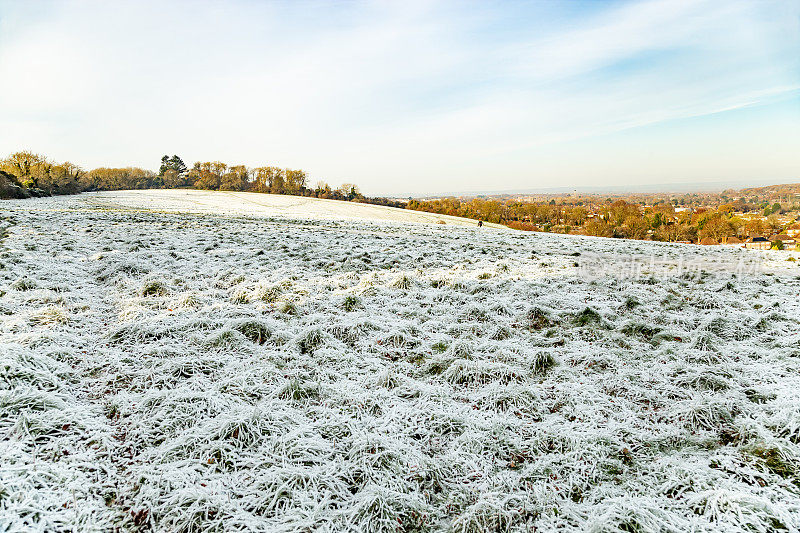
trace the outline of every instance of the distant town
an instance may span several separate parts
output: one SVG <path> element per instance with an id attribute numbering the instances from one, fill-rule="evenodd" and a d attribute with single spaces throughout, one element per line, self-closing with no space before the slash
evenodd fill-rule
<path id="1" fill-rule="evenodd" d="M 665 193 L 630 194 L 612 194 L 497 195 L 493 196 L 409 199 L 406 208 L 471 218 L 502 224 L 522 230 L 707 245 L 735 246 L 753 249 L 797 249 L 800 232 L 800 184 L 785 184 L 718 192 L 673 194 Z"/>

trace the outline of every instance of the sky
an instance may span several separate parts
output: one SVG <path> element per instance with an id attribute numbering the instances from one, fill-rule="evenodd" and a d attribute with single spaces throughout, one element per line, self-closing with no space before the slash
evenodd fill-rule
<path id="1" fill-rule="evenodd" d="M 137 166 L 157 170 L 162 154 L 177 154 L 188 163 L 217 160 L 250 166 L 273 165 L 307 170 L 311 184 L 354 182 L 369 195 L 410 195 L 507 190 L 685 184 L 800 182 L 800 1 L 743 0 L 555 1 L 404 1 L 382 2 L 140 1 L 0 0 L 0 157 L 24 148 L 84 166 Z"/>

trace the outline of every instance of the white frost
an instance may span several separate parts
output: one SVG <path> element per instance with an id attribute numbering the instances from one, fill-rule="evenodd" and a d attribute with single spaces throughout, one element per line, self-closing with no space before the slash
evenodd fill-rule
<path id="1" fill-rule="evenodd" d="M 469 227 L 473 221 L 429 225 L 439 217 L 368 206 L 287 197 L 183 191 L 139 191 L 3 202 L 1 214 L 9 228 L 0 253 L 0 530 L 134 530 L 148 526 L 160 531 L 549 531 L 797 531 L 800 525 L 800 349 L 798 342 L 799 270 L 780 253 L 526 233 Z M 606 264 L 633 255 L 659 257 L 633 279 L 607 269 L 591 279 L 583 269 L 591 253 Z M 731 265 L 752 257 L 765 258 L 764 270 L 735 275 Z M 681 272 L 686 260 L 702 260 L 704 273 Z"/>

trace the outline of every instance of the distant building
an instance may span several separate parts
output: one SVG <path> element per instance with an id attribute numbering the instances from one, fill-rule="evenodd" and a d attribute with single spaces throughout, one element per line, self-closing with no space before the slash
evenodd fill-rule
<path id="1" fill-rule="evenodd" d="M 796 239 L 792 237 L 785 233 L 782 233 L 772 238 L 771 240 L 774 244 L 774 242 L 780 240 L 785 247 L 794 247 L 796 243 Z"/>
<path id="2" fill-rule="evenodd" d="M 724 238 L 722 243 L 723 245 L 732 246 L 742 246 L 744 242 L 740 239 L 734 236 L 730 236 L 725 238 Z"/>
<path id="3" fill-rule="evenodd" d="M 755 236 L 747 239 L 744 244 L 745 248 L 751 249 L 764 250 L 769 250 L 772 244 L 769 239 L 762 236 Z"/>
<path id="4" fill-rule="evenodd" d="M 717 240 L 711 237 L 706 237 L 702 239 L 701 239 L 699 243 L 701 245 L 718 245 L 719 243 Z"/>

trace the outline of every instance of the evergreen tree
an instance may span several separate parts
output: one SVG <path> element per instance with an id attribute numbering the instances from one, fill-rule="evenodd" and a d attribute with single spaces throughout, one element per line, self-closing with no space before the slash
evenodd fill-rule
<path id="1" fill-rule="evenodd" d="M 175 155 L 171 157 L 164 155 L 161 159 L 161 163 L 159 171 L 159 175 L 163 177 L 165 173 L 172 171 L 177 176 L 184 176 L 188 170 L 188 168 L 179 156 Z"/>

